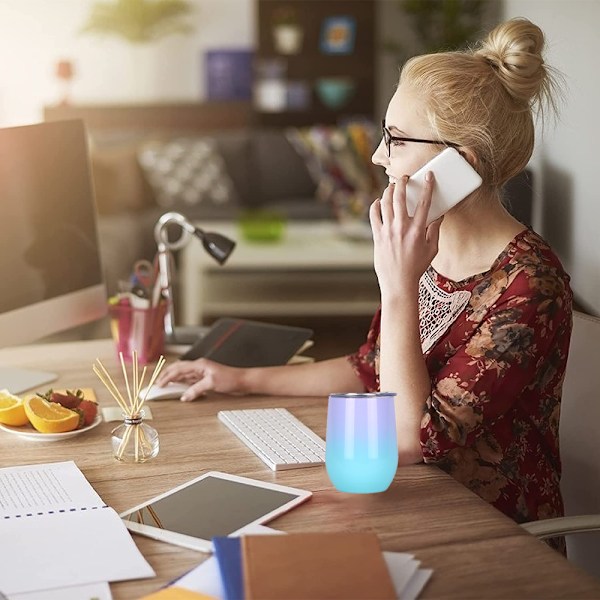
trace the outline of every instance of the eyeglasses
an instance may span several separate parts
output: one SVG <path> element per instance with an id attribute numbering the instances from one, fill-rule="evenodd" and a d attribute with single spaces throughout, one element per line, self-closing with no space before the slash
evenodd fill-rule
<path id="1" fill-rule="evenodd" d="M 438 141 L 414 138 L 406 137 L 397 137 L 393 136 L 385 125 L 385 120 L 382 120 L 382 130 L 383 138 L 387 151 L 388 158 L 391 157 L 391 144 L 396 141 L 400 142 L 409 142 L 444 145 L 451 147 L 457 148 L 461 145 L 446 141 Z"/>

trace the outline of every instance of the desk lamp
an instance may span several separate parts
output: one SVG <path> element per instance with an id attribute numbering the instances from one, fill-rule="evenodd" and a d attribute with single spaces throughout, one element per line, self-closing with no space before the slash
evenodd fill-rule
<path id="1" fill-rule="evenodd" d="M 154 234 L 158 249 L 158 262 L 160 282 L 160 287 L 167 300 L 167 311 L 165 317 L 165 332 L 167 340 L 176 342 L 174 313 L 174 305 L 172 291 L 172 279 L 170 253 L 184 247 L 190 239 L 190 234 L 200 239 L 206 252 L 211 256 L 221 265 L 225 263 L 235 246 L 235 242 L 227 237 L 215 232 L 207 232 L 197 227 L 182 214 L 175 212 L 169 212 L 162 215 L 155 225 Z M 180 237 L 174 240 L 169 240 L 169 225 L 179 225 L 181 233 Z"/>

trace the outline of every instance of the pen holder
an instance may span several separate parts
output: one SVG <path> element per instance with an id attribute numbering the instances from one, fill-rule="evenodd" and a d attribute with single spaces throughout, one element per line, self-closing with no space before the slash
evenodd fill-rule
<path id="1" fill-rule="evenodd" d="M 111 437 L 113 454 L 116 459 L 125 462 L 141 463 L 155 457 L 159 452 L 159 441 L 158 432 L 151 426 L 143 422 L 144 412 L 142 409 L 139 413 L 129 415 L 125 414 L 123 423 L 111 431 Z"/>
<path id="2" fill-rule="evenodd" d="M 333 485 L 340 491 L 354 493 L 375 493 L 385 491 L 393 480 L 398 464 L 398 449 L 396 433 L 394 393 L 351 393 L 349 394 L 333 394 L 329 396 L 326 441 L 326 470 Z"/>
<path id="3" fill-rule="evenodd" d="M 143 308 L 135 307 L 129 304 L 117 304 L 108 306 L 111 322 L 111 332 L 116 345 L 117 355 L 122 355 L 127 364 L 133 361 L 134 352 L 136 352 L 139 364 L 143 365 L 156 361 L 164 351 L 164 320 L 167 306 L 166 302 L 162 302 L 155 307 Z"/>

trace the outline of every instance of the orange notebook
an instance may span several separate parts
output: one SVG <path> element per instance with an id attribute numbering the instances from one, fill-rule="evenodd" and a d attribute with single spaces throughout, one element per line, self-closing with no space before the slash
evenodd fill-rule
<path id="1" fill-rule="evenodd" d="M 376 534 L 343 532 L 339 533 L 304 533 L 281 535 L 259 535 L 242 537 L 242 556 L 245 600 L 324 600 L 333 599 L 356 600 L 396 600 L 395 591 Z"/>

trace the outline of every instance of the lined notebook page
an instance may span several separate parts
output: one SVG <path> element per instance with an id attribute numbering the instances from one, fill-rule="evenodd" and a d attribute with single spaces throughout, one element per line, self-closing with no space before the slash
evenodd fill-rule
<path id="1" fill-rule="evenodd" d="M 7 595 L 106 581 L 116 581 L 152 577 L 155 573 L 139 551 L 117 513 L 104 503 L 73 461 L 0 469 L 0 554 L 2 561 L 0 572 L 0 590 Z"/>
<path id="2" fill-rule="evenodd" d="M 65 462 L 0 469 L 0 517 L 5 518 L 24 516 L 39 515 L 54 511 L 65 511 L 71 509 L 91 508 L 106 506 L 73 461 Z"/>

